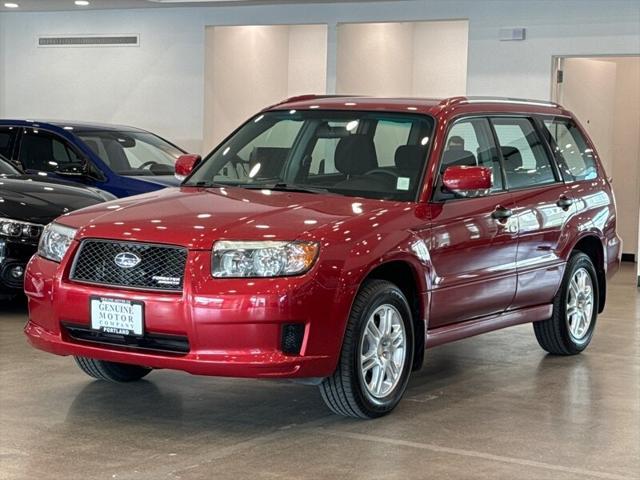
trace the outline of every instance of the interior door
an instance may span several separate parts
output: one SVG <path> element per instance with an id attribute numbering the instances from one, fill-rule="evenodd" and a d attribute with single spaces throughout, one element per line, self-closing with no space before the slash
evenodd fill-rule
<path id="1" fill-rule="evenodd" d="M 517 255 L 518 277 L 517 293 L 510 307 L 514 309 L 542 304 L 551 302 L 562 277 L 564 263 L 560 255 L 563 227 L 575 210 L 574 201 L 568 187 L 559 177 L 559 173 L 555 164 L 551 159 L 549 149 L 542 139 L 532 119 L 524 117 L 498 117 L 490 119 L 502 154 L 507 185 L 515 203 L 514 215 L 517 220 L 519 234 Z"/>
<path id="2" fill-rule="evenodd" d="M 431 257 L 433 271 L 429 329 L 505 311 L 511 303 L 516 287 L 517 222 L 512 214 L 515 206 L 512 196 L 504 187 L 502 169 L 488 121 L 482 118 L 460 119 L 453 124 L 448 133 L 440 165 L 440 174 L 450 165 L 478 165 L 490 167 L 493 171 L 494 186 L 490 195 L 476 198 L 457 198 L 453 195 L 443 191 L 439 181 L 431 208 L 432 227 L 425 234 Z"/>

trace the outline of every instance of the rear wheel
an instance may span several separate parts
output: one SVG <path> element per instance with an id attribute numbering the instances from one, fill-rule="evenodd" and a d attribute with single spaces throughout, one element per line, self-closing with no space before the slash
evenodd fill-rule
<path id="1" fill-rule="evenodd" d="M 382 280 L 370 280 L 363 285 L 354 302 L 345 334 L 340 360 L 335 372 L 331 377 L 326 378 L 320 386 L 322 397 L 329 408 L 336 414 L 359 418 L 375 418 L 389 413 L 399 402 L 407 386 L 413 358 L 413 332 L 411 314 L 407 300 L 402 293 L 393 283 Z"/>
<path id="2" fill-rule="evenodd" d="M 75 361 L 82 371 L 94 378 L 119 383 L 135 381 L 140 379 L 147 375 L 152 370 L 149 368 L 127 364 L 106 361 L 76 356 Z"/>
<path id="3" fill-rule="evenodd" d="M 554 299 L 553 315 L 549 320 L 533 323 L 535 335 L 541 347 L 551 354 L 562 355 L 571 355 L 579 353 L 586 348 L 592 339 L 597 317 L 597 306 L 599 302 L 599 293 L 596 272 L 591 259 L 585 254 L 581 252 L 573 252 L 567 264 L 562 284 Z"/>

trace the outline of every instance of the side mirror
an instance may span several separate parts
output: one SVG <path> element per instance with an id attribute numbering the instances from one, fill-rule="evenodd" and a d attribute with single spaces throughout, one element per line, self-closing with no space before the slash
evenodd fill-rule
<path id="1" fill-rule="evenodd" d="M 87 175 L 87 164 L 84 162 L 74 162 L 72 163 L 67 163 L 57 166 L 55 172 L 56 174 L 61 176 L 76 177 L 83 177 Z"/>
<path id="2" fill-rule="evenodd" d="M 443 176 L 443 186 L 448 190 L 461 197 L 476 197 L 485 196 L 489 194 L 493 184 L 492 175 L 492 171 L 489 167 L 473 166 L 451 166 L 445 169 Z"/>
<path id="3" fill-rule="evenodd" d="M 175 177 L 181 181 L 185 179 L 193 170 L 197 166 L 201 160 L 201 156 L 194 154 L 187 154 L 179 156 L 175 164 Z"/>

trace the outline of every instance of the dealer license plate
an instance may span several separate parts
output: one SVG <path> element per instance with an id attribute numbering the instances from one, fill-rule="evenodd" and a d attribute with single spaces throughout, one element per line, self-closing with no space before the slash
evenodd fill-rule
<path id="1" fill-rule="evenodd" d="M 144 310 L 142 302 L 121 299 L 98 297 L 93 297 L 90 299 L 91 321 L 91 328 L 105 333 L 125 335 L 142 336 L 144 333 Z"/>

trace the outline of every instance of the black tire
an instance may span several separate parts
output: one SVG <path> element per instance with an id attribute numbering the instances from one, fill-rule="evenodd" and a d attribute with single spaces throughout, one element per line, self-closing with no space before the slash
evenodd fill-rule
<path id="1" fill-rule="evenodd" d="M 151 370 L 150 368 L 134 365 L 105 361 L 84 357 L 75 356 L 75 360 L 80 369 L 88 375 L 97 379 L 118 383 L 130 382 L 138 380 L 147 375 Z"/>
<path id="2" fill-rule="evenodd" d="M 411 311 L 408 302 L 399 288 L 390 282 L 382 280 L 368 280 L 363 285 L 357 295 L 352 307 L 345 333 L 340 358 L 336 369 L 332 376 L 325 378 L 320 385 L 320 392 L 325 403 L 333 412 L 339 415 L 358 418 L 378 418 L 391 412 L 401 399 L 408 383 L 414 352 L 414 337 Z M 374 398 L 366 389 L 360 367 L 360 352 L 362 340 L 369 317 L 382 305 L 392 305 L 400 315 L 406 336 L 404 362 L 396 384 L 384 398 Z"/>
<path id="3" fill-rule="evenodd" d="M 578 354 L 586 348 L 592 339 L 597 319 L 599 300 L 599 293 L 597 276 L 595 268 L 590 258 L 582 252 L 573 252 L 566 266 L 562 284 L 553 300 L 553 316 L 547 320 L 533 323 L 534 332 L 539 345 L 550 354 L 567 356 Z M 585 269 L 591 279 L 593 295 L 593 307 L 589 326 L 585 333 L 579 338 L 574 337 L 570 331 L 566 311 L 566 307 L 569 300 L 569 285 L 576 272 L 581 269 Z"/>

